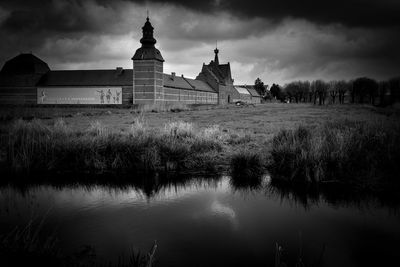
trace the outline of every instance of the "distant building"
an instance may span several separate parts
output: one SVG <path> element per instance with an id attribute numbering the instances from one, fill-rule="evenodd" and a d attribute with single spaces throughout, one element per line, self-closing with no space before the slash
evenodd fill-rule
<path id="1" fill-rule="evenodd" d="M 141 45 L 132 58 L 133 64 L 133 69 L 125 69 L 121 68 L 100 70 L 51 70 L 47 64 L 33 54 L 21 54 L 6 62 L 0 72 L 0 104 L 19 104 L 32 105 L 61 104 L 86 105 L 90 104 L 111 105 L 159 105 L 180 103 L 189 104 L 219 104 L 223 105 L 237 101 L 256 102 L 252 100 L 257 98 L 251 90 L 246 88 L 235 88 L 231 74 L 230 64 L 219 64 L 218 54 L 219 50 L 215 48 L 215 58 L 208 65 L 204 64 L 201 71 L 195 80 L 183 76 L 177 76 L 174 72 L 166 75 L 163 71 L 164 60 L 159 50 L 155 47 L 156 41 L 153 35 L 154 30 L 148 18 L 142 28 L 143 36 L 140 41 Z"/>
<path id="2" fill-rule="evenodd" d="M 254 85 L 240 85 L 235 87 L 240 87 L 246 89 L 249 93 L 250 94 L 249 103 L 258 104 L 256 103 L 261 103 L 261 98 L 262 98 L 260 94 L 258 93 L 254 87 Z"/>

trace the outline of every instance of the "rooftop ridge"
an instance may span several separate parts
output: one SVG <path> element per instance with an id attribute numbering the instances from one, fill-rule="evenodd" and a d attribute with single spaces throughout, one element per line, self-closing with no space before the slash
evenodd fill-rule
<path id="1" fill-rule="evenodd" d="M 191 84 L 187 79 L 187 78 L 182 75 L 182 78 L 194 89 L 196 89 L 196 87 Z"/>

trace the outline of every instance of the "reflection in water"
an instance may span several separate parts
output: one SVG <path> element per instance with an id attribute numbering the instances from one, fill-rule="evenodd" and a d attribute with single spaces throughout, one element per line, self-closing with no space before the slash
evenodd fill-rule
<path id="1" fill-rule="evenodd" d="M 366 195 L 355 195 L 337 188 L 289 188 L 283 185 L 271 184 L 268 176 L 258 177 L 248 183 L 227 176 L 195 177 L 157 175 L 153 177 L 143 177 L 129 184 L 67 185 L 34 185 L 27 187 L 4 186 L 0 188 L 0 234 L 8 231 L 17 225 L 24 225 L 33 217 L 46 216 L 46 224 L 49 229 L 57 229 L 61 248 L 70 253 L 85 245 L 92 245 L 101 259 L 114 260 L 130 248 L 146 251 L 156 239 L 158 244 L 157 258 L 160 266 L 186 266 L 196 264 L 200 266 L 273 266 L 276 241 L 288 249 L 288 255 L 297 255 L 299 230 L 303 233 L 304 261 L 315 259 L 325 243 L 324 266 L 353 266 L 373 264 L 379 266 L 393 260 L 400 240 L 398 201 L 378 198 Z"/>
<path id="2" fill-rule="evenodd" d="M 235 229 L 238 227 L 238 223 L 235 212 L 232 208 L 226 205 L 224 205 L 216 200 L 211 204 L 211 210 L 215 215 L 222 216 L 226 217 L 231 223 L 232 225 Z"/>

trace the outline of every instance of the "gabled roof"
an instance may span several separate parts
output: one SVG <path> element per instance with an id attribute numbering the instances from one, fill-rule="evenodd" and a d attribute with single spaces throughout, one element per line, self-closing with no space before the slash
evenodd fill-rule
<path id="1" fill-rule="evenodd" d="M 254 89 L 254 85 L 239 85 L 234 87 L 242 87 L 247 89 L 251 95 L 252 96 L 257 97 L 261 97 L 261 95 Z"/>
<path id="2" fill-rule="evenodd" d="M 251 96 L 257 97 L 261 97 L 260 96 L 257 91 L 253 88 L 248 88 L 246 89 L 250 92 Z"/>
<path id="3" fill-rule="evenodd" d="M 229 77 L 230 75 L 230 65 L 228 64 L 219 64 L 218 69 L 219 67 L 219 70 L 223 76 L 224 77 Z"/>
<path id="4" fill-rule="evenodd" d="M 200 80 L 185 78 L 194 88 L 196 90 L 211 92 L 215 92 L 207 83 Z"/>
<path id="5" fill-rule="evenodd" d="M 194 90 L 211 92 L 215 92 L 208 84 L 202 81 L 188 78 L 184 77 L 178 76 L 173 77 L 172 75 L 168 74 L 163 74 L 164 86 L 167 87 L 181 89 L 190 90 Z"/>
<path id="6" fill-rule="evenodd" d="M 249 92 L 246 88 L 242 87 L 234 86 L 234 87 L 240 94 L 249 95 L 251 94 Z"/>
<path id="7" fill-rule="evenodd" d="M 167 87 L 181 89 L 193 90 L 193 88 L 183 77 L 179 76 L 172 77 L 174 76 L 167 74 L 164 73 L 163 76 L 164 86 Z"/>
<path id="8" fill-rule="evenodd" d="M 216 77 L 218 82 L 223 83 L 224 83 L 225 79 L 225 76 L 224 78 L 223 74 L 218 67 L 219 66 L 217 66 L 212 63 L 208 64 L 210 65 L 206 65 L 207 69 Z"/>
<path id="9" fill-rule="evenodd" d="M 50 69 L 46 63 L 37 57 L 32 54 L 19 54 L 19 55 L 7 61 L 1 69 L 0 73 L 10 75 L 19 75 L 38 74 L 42 74 L 47 73 Z"/>
<path id="10" fill-rule="evenodd" d="M 216 81 L 221 84 L 226 85 L 226 83 L 231 84 L 232 81 L 231 78 L 230 64 L 218 64 L 214 61 L 212 61 L 207 65 L 203 64 L 203 68 L 202 71 L 203 73 L 205 69 L 206 70 L 211 73 Z"/>
<path id="11" fill-rule="evenodd" d="M 37 86 L 132 86 L 133 82 L 133 74 L 132 69 L 110 69 L 106 70 L 63 70 L 51 71 L 44 75 Z"/>

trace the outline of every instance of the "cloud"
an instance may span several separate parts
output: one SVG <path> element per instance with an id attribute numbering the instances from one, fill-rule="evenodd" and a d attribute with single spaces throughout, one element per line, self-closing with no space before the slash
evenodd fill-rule
<path id="1" fill-rule="evenodd" d="M 249 18 L 255 17 L 264 18 L 278 22 L 285 18 L 304 19 L 317 24 L 324 24 L 339 23 L 348 26 L 365 26 L 369 27 L 395 25 L 400 26 L 400 17 L 398 16 L 400 9 L 400 2 L 396 0 L 346 0 L 324 1 L 307 0 L 303 1 L 293 0 L 254 0 L 250 2 L 241 0 L 206 0 L 202 1 L 194 0 L 169 0 L 168 3 L 178 5 L 193 10 L 208 14 L 213 13 L 217 14 L 222 11 L 230 13 L 240 17 Z M 133 0 L 132 2 L 141 3 L 148 3 L 148 1 Z M 163 3 L 166 1 L 157 0 L 152 3 Z"/>
<path id="2" fill-rule="evenodd" d="M 216 39 L 220 50 L 220 62 L 231 62 L 232 73 L 236 83 L 253 83 L 258 76 L 268 84 L 275 82 L 283 83 L 300 79 L 348 79 L 364 75 L 382 79 L 399 74 L 400 42 L 399 6 L 398 1 L 386 0 L 379 2 L 353 0 L 317 3 L 285 0 L 277 1 L 231 1 L 224 0 L 202 1 L 161 1 L 45 0 L 30 1 L 16 0 L 5 0 L 0 3 L 0 61 L 3 62 L 19 53 L 32 51 L 48 63 L 52 69 L 84 69 L 125 67 L 132 68 L 131 57 L 140 44 L 141 31 L 148 8 L 155 33 L 158 47 L 166 61 L 164 65 L 165 72 L 175 72 L 190 77 L 197 77 L 203 62 L 207 63 L 212 59 Z"/>

